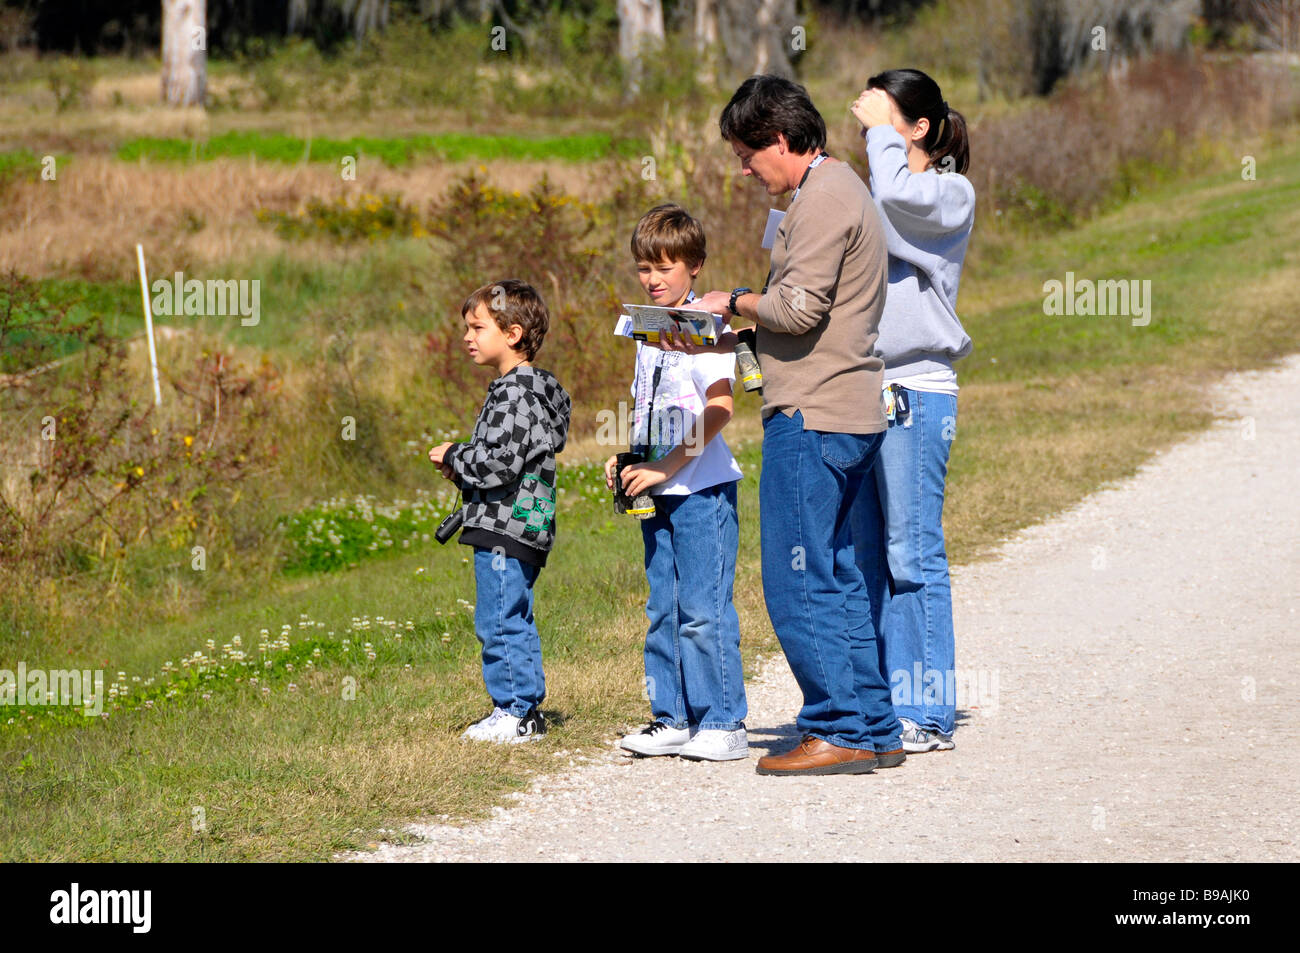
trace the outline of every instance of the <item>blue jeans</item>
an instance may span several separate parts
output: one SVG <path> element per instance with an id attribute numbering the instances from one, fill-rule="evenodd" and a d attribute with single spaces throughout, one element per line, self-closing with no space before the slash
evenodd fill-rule
<path id="1" fill-rule="evenodd" d="M 868 594 L 855 560 L 849 523 L 849 510 L 875 459 L 883 434 L 852 434 L 804 430 L 801 412 L 789 418 L 778 411 L 765 420 L 760 490 L 763 588 L 769 616 L 805 700 L 796 722 L 799 731 L 841 747 L 883 751 L 899 749 L 901 730 L 880 665 Z"/>
<path id="2" fill-rule="evenodd" d="M 862 486 L 851 515 L 857 562 L 870 590 L 884 672 L 888 672 L 897 714 L 924 728 L 950 734 L 955 728 L 955 644 L 949 576 L 942 524 L 947 464 L 956 426 L 956 396 L 906 389 L 910 416 L 888 428 L 872 476 Z"/>
<path id="3" fill-rule="evenodd" d="M 495 706 L 522 718 L 545 697 L 545 688 L 539 635 L 533 619 L 533 585 L 540 571 L 539 567 L 486 548 L 474 547 L 474 562 L 476 585 L 475 620 L 476 634 L 482 646 L 482 665 L 485 686 Z"/>
<path id="4" fill-rule="evenodd" d="M 649 590 L 646 612 L 649 622 L 645 645 L 646 690 L 654 719 L 678 728 L 692 726 L 704 730 L 733 730 L 741 727 L 747 710 L 741 659 L 739 621 L 732 599 L 738 536 L 735 482 L 729 482 L 686 495 L 655 495 L 656 514 L 641 523 L 645 548 L 645 564 Z"/>

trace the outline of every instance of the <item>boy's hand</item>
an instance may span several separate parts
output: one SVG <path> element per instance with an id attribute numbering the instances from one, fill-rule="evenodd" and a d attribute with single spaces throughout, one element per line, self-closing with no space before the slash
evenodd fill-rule
<path id="1" fill-rule="evenodd" d="M 605 463 L 604 470 L 607 487 L 612 490 L 614 486 L 613 478 L 617 459 L 616 455 L 611 455 Z"/>
<path id="2" fill-rule="evenodd" d="M 627 495 L 633 497 L 637 496 L 645 492 L 650 488 L 663 482 L 669 478 L 669 473 L 661 460 L 653 463 L 640 463 L 624 468 L 622 475 L 622 480 Z"/>
<path id="3" fill-rule="evenodd" d="M 432 448 L 429 452 L 429 457 L 432 462 L 442 468 L 444 465 L 444 458 L 447 451 L 452 446 L 452 442 L 445 442 Z"/>
<path id="4" fill-rule="evenodd" d="M 718 336 L 717 344 L 711 345 L 695 344 L 690 337 L 672 330 L 667 330 L 660 333 L 659 342 L 647 342 L 649 346 L 653 346 L 665 351 L 679 351 L 692 355 L 708 353 L 728 354 L 734 351 L 739 339 L 734 331 L 726 332 Z"/>

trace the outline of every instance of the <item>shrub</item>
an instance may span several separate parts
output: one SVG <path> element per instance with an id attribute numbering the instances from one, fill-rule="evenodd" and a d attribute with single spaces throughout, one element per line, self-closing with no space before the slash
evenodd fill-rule
<path id="1" fill-rule="evenodd" d="M 0 280 L 0 349 L 11 372 L 0 378 L 0 405 L 5 425 L 0 434 L 6 464 L 0 489 L 0 564 L 50 568 L 70 562 L 81 569 L 95 556 L 119 556 L 140 541 L 186 544 L 199 528 L 220 524 L 234 484 L 265 467 L 272 452 L 261 425 L 274 399 L 275 370 L 268 364 L 247 372 L 222 352 L 203 352 L 189 373 L 167 375 L 169 400 L 162 411 L 139 399 L 138 375 L 130 370 L 128 344 L 107 334 L 99 316 L 72 317 L 67 307 L 51 306 L 32 281 L 12 273 Z"/>

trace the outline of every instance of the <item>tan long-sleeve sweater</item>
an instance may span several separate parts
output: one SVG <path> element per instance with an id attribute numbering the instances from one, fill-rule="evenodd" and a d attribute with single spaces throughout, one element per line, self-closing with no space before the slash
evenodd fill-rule
<path id="1" fill-rule="evenodd" d="M 757 350 L 764 380 L 764 419 L 778 411 L 790 416 L 801 410 L 806 429 L 847 433 L 875 433 L 887 429 L 881 406 L 883 361 L 872 355 L 887 288 L 887 253 L 884 232 L 868 188 L 848 164 L 836 161 L 813 167 L 779 227 L 771 253 L 772 277 L 758 304 Z"/>

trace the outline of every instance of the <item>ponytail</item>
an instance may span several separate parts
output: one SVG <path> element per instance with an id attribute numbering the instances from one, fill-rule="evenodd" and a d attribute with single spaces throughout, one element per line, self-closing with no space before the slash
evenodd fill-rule
<path id="1" fill-rule="evenodd" d="M 938 130 L 932 129 L 932 135 L 927 136 L 927 144 L 932 137 L 934 144 L 926 149 L 933 165 L 941 172 L 957 172 L 963 174 L 969 169 L 969 143 L 966 120 L 960 112 L 950 109 L 945 102 L 946 115 L 941 119 Z"/>

